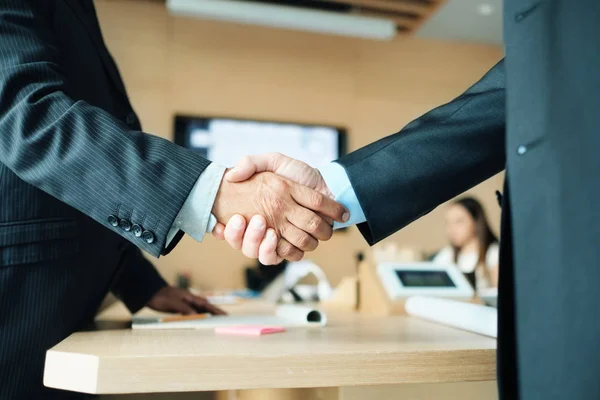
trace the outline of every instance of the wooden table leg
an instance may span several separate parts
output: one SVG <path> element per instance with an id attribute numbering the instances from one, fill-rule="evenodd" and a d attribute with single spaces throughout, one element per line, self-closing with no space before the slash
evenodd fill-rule
<path id="1" fill-rule="evenodd" d="M 339 400 L 339 388 L 302 388 L 300 389 L 255 389 L 245 390 L 225 391 L 217 392 L 215 396 L 215 400 Z"/>
<path id="2" fill-rule="evenodd" d="M 479 382 L 442 383 L 434 384 L 412 384 L 364 386 L 333 388 L 293 389 L 259 389 L 216 392 L 215 400 L 363 400 L 367 399 L 374 400 L 440 400 L 498 400 L 496 380 Z"/>
<path id="3" fill-rule="evenodd" d="M 440 399 L 447 400 L 498 400 L 496 381 L 484 381 L 482 382 L 440 383 L 436 384 L 413 384 L 370 386 L 344 387 L 340 388 L 338 400 L 363 400 L 367 399 L 376 400 L 436 400 Z"/>

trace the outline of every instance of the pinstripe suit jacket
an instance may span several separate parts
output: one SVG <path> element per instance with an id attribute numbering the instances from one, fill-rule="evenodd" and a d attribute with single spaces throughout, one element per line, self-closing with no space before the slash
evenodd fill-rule
<path id="1" fill-rule="evenodd" d="M 35 398 L 68 395 L 42 389 L 43 362 L 45 350 L 90 321 L 107 291 L 111 288 L 135 312 L 165 283 L 151 264 L 142 257 L 139 248 L 155 256 L 165 253 L 166 236 L 190 190 L 209 162 L 189 151 L 160 138 L 142 132 L 116 67 L 103 42 L 91 0 L 0 0 L 0 398 Z"/>

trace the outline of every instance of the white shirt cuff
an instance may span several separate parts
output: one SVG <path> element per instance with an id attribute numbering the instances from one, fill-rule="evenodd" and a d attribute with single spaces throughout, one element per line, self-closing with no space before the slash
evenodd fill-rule
<path id="1" fill-rule="evenodd" d="M 335 200 L 346 207 L 350 213 L 350 218 L 347 222 L 343 223 L 334 222 L 334 229 L 342 228 L 361 223 L 366 221 L 365 215 L 359 202 L 345 170 L 340 164 L 333 162 L 323 167 L 318 168 L 328 188 L 334 196 Z"/>
<path id="2" fill-rule="evenodd" d="M 172 226 L 167 237 L 167 246 L 171 241 L 180 229 L 200 243 L 206 233 L 212 232 L 217 222 L 216 218 L 211 213 L 212 208 L 226 168 L 223 166 L 212 162 L 202 173 L 185 201 Z"/>

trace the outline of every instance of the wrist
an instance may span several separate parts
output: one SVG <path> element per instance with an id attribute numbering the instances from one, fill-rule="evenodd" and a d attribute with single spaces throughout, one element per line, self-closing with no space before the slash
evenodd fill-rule
<path id="1" fill-rule="evenodd" d="M 223 178 L 221 182 L 215 198 L 211 212 L 219 222 L 225 222 L 228 220 L 226 218 L 227 200 L 230 196 L 228 194 L 230 191 L 232 183 L 230 183 L 227 179 Z"/>

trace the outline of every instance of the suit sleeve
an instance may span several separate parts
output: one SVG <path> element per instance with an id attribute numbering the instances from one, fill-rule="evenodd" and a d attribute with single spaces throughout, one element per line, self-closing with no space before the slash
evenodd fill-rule
<path id="1" fill-rule="evenodd" d="M 45 0 L 0 0 L 0 161 L 25 181 L 75 208 L 155 256 L 164 253 L 167 234 L 192 187 L 209 162 L 190 151 L 155 136 L 132 130 L 104 110 L 69 96 L 69 84 L 61 70 L 59 49 L 46 22 Z M 133 223 L 138 223 L 153 235 L 138 237 L 110 224 L 107 218 L 112 215 L 126 218 Z"/>
<path id="2" fill-rule="evenodd" d="M 127 250 L 124 251 L 117 274 L 111 286 L 111 292 L 125 304 L 132 314 L 138 311 L 147 304 L 150 299 L 162 288 L 168 285 L 153 265 L 143 255 L 139 248 L 132 246 L 128 246 Z"/>
<path id="3" fill-rule="evenodd" d="M 358 150 L 338 160 L 345 169 L 368 222 L 357 226 L 370 244 L 378 242 L 427 213 L 439 205 L 499 172 L 505 168 L 505 83 L 504 60 L 502 60 L 481 79 L 463 94 L 449 103 L 433 110 L 412 122 L 399 132 Z"/>

